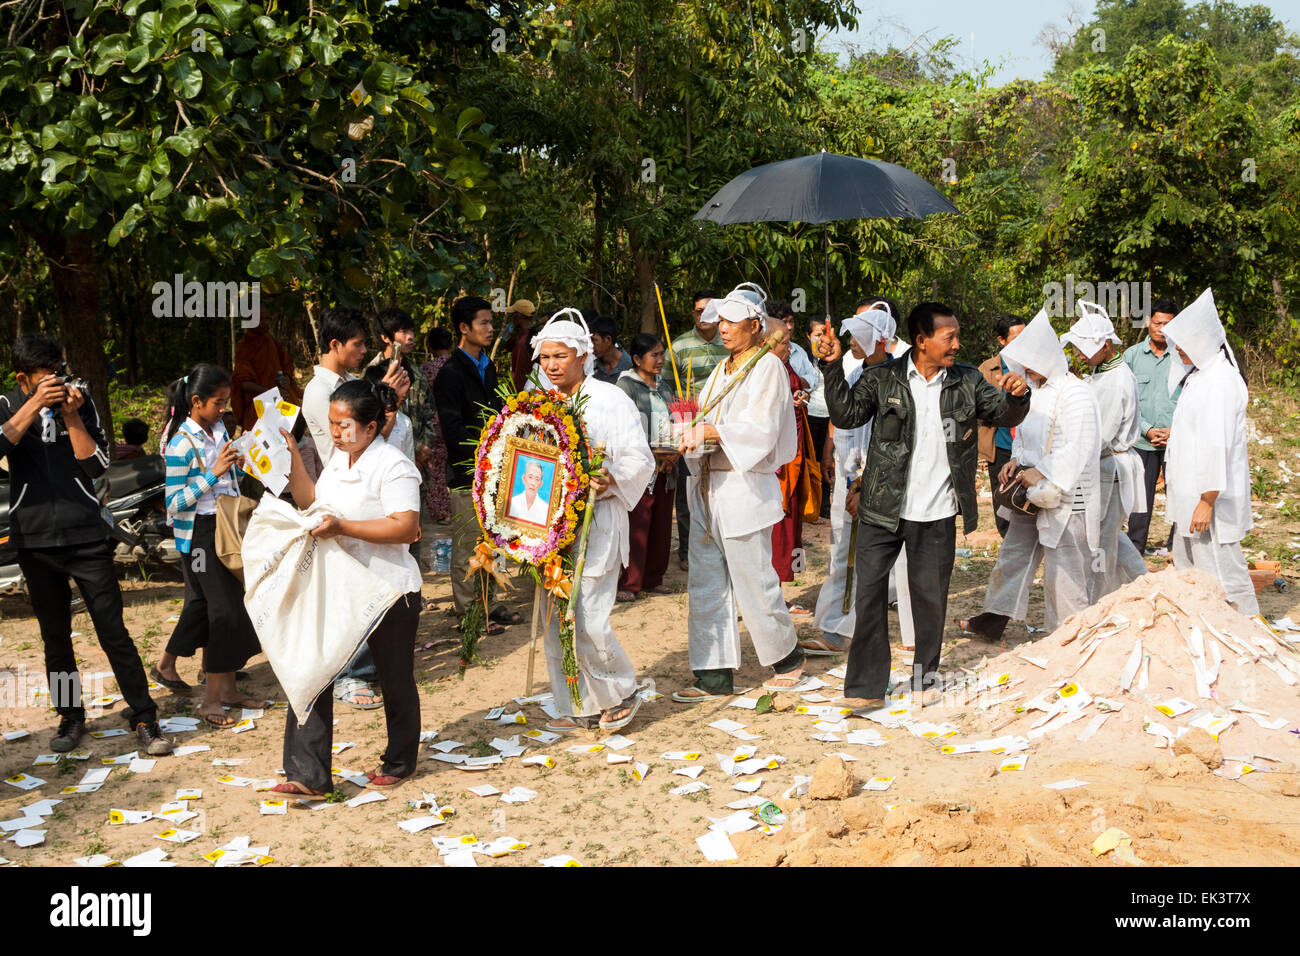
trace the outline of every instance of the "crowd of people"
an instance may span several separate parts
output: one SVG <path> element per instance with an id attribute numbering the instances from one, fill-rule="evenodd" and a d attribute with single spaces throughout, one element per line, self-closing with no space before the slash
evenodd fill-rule
<path id="1" fill-rule="evenodd" d="M 318 321 L 318 362 L 300 391 L 288 352 L 263 328 L 249 328 L 236 350 L 233 371 L 200 362 L 170 385 L 161 448 L 166 464 L 165 504 L 185 577 L 183 610 L 151 677 L 172 690 L 194 690 L 177 671 L 177 660 L 202 654 L 202 719 L 215 728 L 236 723 L 228 708 L 265 706 L 238 689 L 243 669 L 260 648 L 237 573 L 216 558 L 221 516 L 242 494 L 233 435 L 256 421 L 252 398 L 274 386 L 303 412 L 297 433 L 285 433 L 292 461 L 285 497 L 300 509 L 326 502 L 332 511 L 312 534 L 333 539 L 402 594 L 300 726 L 287 721 L 282 793 L 328 792 L 333 705 L 385 709 L 389 742 L 370 785 L 395 786 L 414 771 L 420 725 L 412 651 L 433 538 L 450 537 L 451 614 L 461 616 L 480 593 L 470 563 L 481 534 L 469 492 L 479 431 L 501 407 L 496 351 L 514 388 L 549 388 L 580 409 L 587 435 L 605 446 L 574 620 L 582 712 L 557 692 L 551 732 L 625 728 L 640 707 L 636 670 L 612 627 L 613 606 L 665 593 L 676 514 L 678 561 L 687 574 L 689 663 L 696 680 L 671 696 L 686 705 L 730 696 L 742 659 L 741 620 L 772 691 L 800 691 L 806 657 L 847 655 L 844 706 L 864 714 L 891 693 L 888 607 L 896 602 L 903 645 L 913 648 L 912 691 L 923 705 L 941 692 L 940 661 L 957 532 L 973 532 L 978 520 L 977 468 L 987 465 L 1002 542 L 980 614 L 959 623 L 972 636 L 997 640 L 1011 619 L 1024 620 L 1037 568 L 1042 564 L 1048 629 L 1146 571 L 1149 519 L 1163 471 L 1174 562 L 1214 573 L 1239 611 L 1258 612 L 1239 543 L 1252 524 L 1244 431 L 1247 392 L 1209 290 L 1188 308 L 1157 300 L 1143 340 L 1125 351 L 1110 316 L 1092 304 L 1059 336 L 1048 316 L 1000 316 L 992 325 L 1001 350 L 978 367 L 958 362 L 963 325 L 952 308 L 922 301 L 906 314 L 885 297 L 865 297 L 839 329 L 825 318 L 799 329 L 793 309 L 745 283 L 723 296 L 705 288 L 692 296 L 692 327 L 669 342 L 649 332 L 622 343 L 614 320 L 569 309 L 547 315 L 526 299 L 511 304 L 500 336 L 488 300 L 464 295 L 450 305 L 450 326 L 428 333 L 423 364 L 415 366 L 416 322 L 402 308 L 386 308 L 369 320 L 357 309 L 331 308 Z M 0 451 L 10 471 L 11 531 L 39 623 L 49 675 L 76 675 L 69 579 L 77 583 L 125 699 L 127 718 L 150 755 L 168 753 L 143 666 L 122 620 L 122 598 L 91 483 L 109 464 L 109 445 L 88 395 L 64 380 L 62 348 L 52 337 L 29 333 L 12 350 L 18 386 L 0 399 Z M 787 603 L 781 586 L 805 568 L 803 523 L 830 520 L 830 557 L 815 609 Z M 86 730 L 79 685 L 54 702 L 61 719 L 51 749 L 72 751 Z M 486 633 L 521 622 L 487 575 Z M 555 614 L 542 627 L 552 688 L 565 686 Z M 143 455 L 148 429 L 136 419 L 122 428 L 118 457 Z M 687 406 L 706 412 L 697 426 L 683 424 Z M 1087 374 L 1073 374 L 1068 348 Z"/>

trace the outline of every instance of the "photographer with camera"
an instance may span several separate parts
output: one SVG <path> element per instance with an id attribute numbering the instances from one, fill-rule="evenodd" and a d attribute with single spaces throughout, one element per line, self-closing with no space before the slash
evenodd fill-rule
<path id="1" fill-rule="evenodd" d="M 11 487 L 11 533 L 41 632 L 52 702 L 61 718 L 50 749 L 62 753 L 74 750 L 85 731 L 85 715 L 81 700 L 81 683 L 71 638 L 71 579 L 76 582 L 129 710 L 126 717 L 149 755 L 171 754 L 172 743 L 161 735 L 140 656 L 124 625 L 122 597 L 106 532 L 91 482 L 108 468 L 107 442 L 85 383 L 66 380 L 60 342 L 43 334 L 25 334 L 16 341 L 12 355 L 18 387 L 0 398 L 0 456 L 8 457 Z"/>

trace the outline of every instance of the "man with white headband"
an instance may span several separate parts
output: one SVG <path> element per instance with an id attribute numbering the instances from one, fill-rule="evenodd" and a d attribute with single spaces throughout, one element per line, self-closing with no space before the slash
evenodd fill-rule
<path id="1" fill-rule="evenodd" d="M 938 702 L 940 662 L 950 579 L 955 558 L 956 518 L 960 513 L 965 534 L 975 529 L 978 519 L 975 479 L 978 423 L 1017 426 L 1029 408 L 1028 387 L 1016 373 L 1004 376 L 1000 389 L 988 384 L 975 367 L 956 362 L 961 327 L 952 309 L 939 302 L 921 302 L 909 314 L 907 322 L 912 344 L 905 357 L 864 370 L 852 388 L 847 384 L 839 360 L 843 346 L 829 330 L 817 349 L 826 381 L 826 398 L 836 428 L 856 428 L 870 421 L 872 426 L 857 521 L 855 628 L 845 674 L 845 696 L 839 705 L 861 715 L 879 706 L 889 689 L 891 657 L 887 618 L 887 581 L 901 551 L 906 551 L 910 579 L 925 586 L 910 588 L 915 645 L 912 681 L 915 700 L 922 705 Z"/>
<path id="2" fill-rule="evenodd" d="M 861 493 L 861 474 L 865 466 L 872 425 L 868 422 L 855 428 L 835 428 L 832 437 L 835 467 L 831 509 L 831 541 L 828 573 L 819 594 L 814 617 L 820 636 L 801 640 L 800 645 L 809 656 L 834 656 L 843 652 L 844 646 L 853 635 L 855 620 L 853 607 L 854 583 L 848 567 L 852 537 L 852 522 L 857 516 Z M 843 330 L 850 335 L 850 354 L 843 359 L 846 383 L 852 387 L 865 369 L 891 359 L 889 344 L 895 340 L 897 324 L 886 303 L 878 299 L 867 299 L 859 303 L 857 314 L 843 321 Z M 901 550 L 891 578 L 898 589 L 900 629 L 904 646 L 912 646 L 914 629 L 911 619 L 911 605 L 906 583 L 905 555 Z M 843 610 L 846 589 L 850 594 L 848 611 Z"/>
<path id="3" fill-rule="evenodd" d="M 1100 536 L 1101 497 L 1099 484 L 1101 443 L 1097 403 L 1090 388 L 1070 372 L 1066 355 L 1044 309 L 1000 353 L 1012 371 L 1025 376 L 1033 388 L 1030 412 L 1015 431 L 1011 458 L 998 477 L 1004 487 L 1018 481 L 1027 491 L 1029 502 L 1040 508 L 1034 517 L 1004 508 L 1010 523 L 987 587 L 983 613 L 961 623 L 963 628 L 989 640 L 999 640 L 1010 618 L 1026 620 L 1029 594 L 1040 561 L 1044 566 L 1045 622 L 1048 632 L 1054 631 L 1064 619 L 1088 606 L 1089 571 Z"/>
<path id="4" fill-rule="evenodd" d="M 1243 615 L 1258 614 L 1258 603 L 1239 543 L 1252 527 L 1249 462 L 1245 434 L 1248 393 L 1220 321 L 1211 290 L 1206 291 L 1164 327 L 1164 335 L 1176 352 L 1178 360 L 1171 365 L 1168 387 L 1171 396 L 1181 384 L 1182 390 L 1170 427 L 1166 460 L 1166 517 L 1174 525 L 1173 558 L 1175 566 L 1199 568 L 1219 578 L 1228 599 Z"/>
<path id="5" fill-rule="evenodd" d="M 765 317 L 763 294 L 742 287 L 712 302 L 701 322 L 716 316 L 720 336 L 730 355 L 713 370 L 699 397 L 701 411 L 717 398 L 721 399 L 702 424 L 684 431 L 680 444 L 689 468 L 688 490 L 691 521 L 689 561 L 689 661 L 697 679 L 693 686 L 674 692 L 672 699 L 683 704 L 716 700 L 734 693 L 734 671 L 742 664 L 737 612 L 743 617 L 761 665 L 773 667 L 774 677 L 763 685 L 769 690 L 796 691 L 802 686 L 803 654 L 772 563 L 772 527 L 784 517 L 778 469 L 795 457 L 797 440 L 791 389 L 783 363 L 774 355 L 765 353 L 742 379 L 741 371 L 762 346 Z"/>
<path id="6" fill-rule="evenodd" d="M 633 665 L 618 641 L 609 619 L 615 603 L 619 574 L 628 563 L 630 539 L 628 514 L 639 501 L 656 466 L 635 404 L 619 387 L 593 378 L 594 351 L 588 329 L 577 310 L 563 309 L 542 327 L 533 339 L 533 357 L 551 384 L 575 406 L 581 403 L 580 417 L 589 442 L 604 444 L 604 458 L 600 471 L 590 478 L 596 496 L 575 612 L 574 648 L 578 666 L 583 713 L 574 714 L 563 671 L 557 608 L 553 610 L 546 627 L 545 649 L 554 702 L 562 716 L 546 725 L 551 732 L 565 732 L 581 728 L 621 729 L 631 722 L 640 704 Z"/>
<path id="7" fill-rule="evenodd" d="M 1145 510 L 1142 462 L 1134 448 L 1139 435 L 1140 416 L 1137 379 L 1124 359 L 1121 342 L 1106 311 L 1092 302 L 1079 302 L 1082 315 L 1061 338 L 1062 345 L 1071 344 L 1094 371 L 1085 381 L 1091 387 L 1098 408 L 1101 446 L 1100 476 L 1100 535 L 1098 559 L 1090 564 L 1089 603 L 1095 603 L 1102 597 L 1149 571 L 1140 553 L 1121 528 L 1126 515 Z"/>

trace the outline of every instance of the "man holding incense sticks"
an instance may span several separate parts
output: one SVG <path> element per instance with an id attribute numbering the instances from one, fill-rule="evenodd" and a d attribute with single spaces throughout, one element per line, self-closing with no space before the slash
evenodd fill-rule
<path id="1" fill-rule="evenodd" d="M 640 704 L 633 665 L 619 643 L 610 622 L 621 571 L 629 562 L 629 512 L 638 504 L 656 466 L 635 404 L 619 387 L 594 379 L 594 350 L 590 333 L 577 310 L 565 309 L 555 314 L 533 339 L 533 356 L 554 388 L 569 399 L 591 444 L 604 446 L 600 470 L 590 478 L 595 498 L 579 579 L 569 583 L 575 588 L 574 644 L 583 714 L 574 714 L 564 674 L 558 612 L 553 608 L 546 625 L 545 652 L 555 705 L 562 715 L 545 726 L 552 733 L 581 729 L 621 730 L 631 722 Z"/>
<path id="2" fill-rule="evenodd" d="M 889 573 L 900 551 L 905 548 L 911 582 L 911 607 L 915 633 L 913 688 L 922 705 L 938 701 L 937 681 L 949 583 L 955 556 L 956 515 L 960 512 L 965 534 L 975 529 L 978 513 L 975 484 L 978 421 L 1000 426 L 1017 426 L 1029 410 L 1028 386 L 1018 374 L 1005 375 L 1000 390 L 987 383 L 976 367 L 954 362 L 959 346 L 959 323 L 950 307 L 927 301 L 916 306 L 906 320 L 912 347 L 904 358 L 866 369 L 850 388 L 841 363 L 842 345 L 828 326 L 817 346 L 833 425 L 852 429 L 873 421 L 858 509 L 856 621 L 846 669 L 845 698 L 837 704 L 861 714 L 880 705 L 889 690 L 890 654 L 887 620 Z"/>
<path id="3" fill-rule="evenodd" d="M 772 559 L 772 527 L 784 517 L 778 469 L 795 457 L 797 435 L 791 390 L 784 364 L 764 346 L 765 295 L 740 287 L 715 303 L 718 333 L 729 354 L 710 375 L 698 398 L 703 419 L 686 427 L 679 446 L 687 460 L 691 527 L 689 542 L 689 659 L 697 682 L 671 696 L 679 704 L 718 700 L 734 692 L 734 673 L 742 661 L 737 612 L 743 617 L 761 665 L 773 667 L 774 675 L 763 686 L 772 691 L 796 691 L 801 688 L 804 659 Z"/>

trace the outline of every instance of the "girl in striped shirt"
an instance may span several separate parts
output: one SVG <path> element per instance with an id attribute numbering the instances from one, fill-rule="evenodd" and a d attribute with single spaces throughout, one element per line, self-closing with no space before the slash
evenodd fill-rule
<path id="1" fill-rule="evenodd" d="M 242 584 L 218 559 L 216 547 L 217 496 L 238 494 L 233 468 L 239 460 L 221 421 L 231 394 L 231 377 L 219 366 L 200 363 L 167 389 L 171 415 L 164 433 L 166 444 L 166 510 L 172 518 L 176 549 L 183 555 L 182 566 L 186 588 L 183 609 L 158 670 L 175 669 L 175 656 L 191 656 L 197 647 L 206 647 L 206 691 L 199 713 L 212 727 L 232 727 L 239 718 L 225 713 L 222 706 L 260 708 L 269 702 L 247 698 L 236 686 L 236 672 L 261 649 L 244 606 Z"/>

